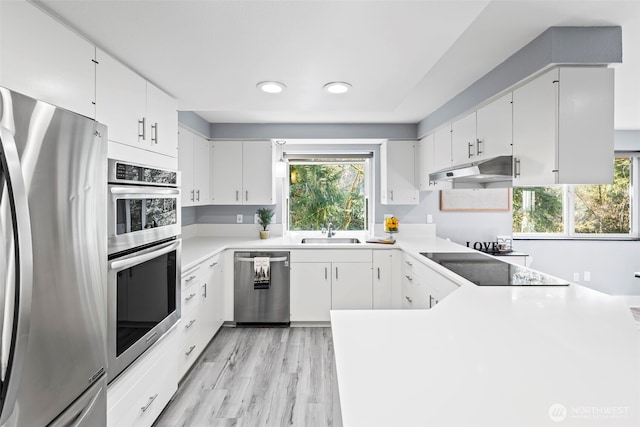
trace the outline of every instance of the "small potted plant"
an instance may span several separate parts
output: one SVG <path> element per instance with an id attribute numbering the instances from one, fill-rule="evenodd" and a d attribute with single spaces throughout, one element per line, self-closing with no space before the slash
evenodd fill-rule
<path id="1" fill-rule="evenodd" d="M 274 210 L 267 208 L 260 208 L 257 210 L 258 220 L 259 224 L 263 227 L 263 230 L 260 230 L 260 239 L 267 239 L 269 236 L 269 232 L 268 227 L 271 223 L 272 218 L 274 214 Z"/>

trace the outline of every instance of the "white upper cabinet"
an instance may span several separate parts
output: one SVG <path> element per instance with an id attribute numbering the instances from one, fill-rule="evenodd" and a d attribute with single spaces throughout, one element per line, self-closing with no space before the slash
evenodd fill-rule
<path id="1" fill-rule="evenodd" d="M 56 21 L 29 2 L 23 1 L 0 1 L 0 85 L 10 89 L 55 105 L 91 118 L 95 118 L 95 47 L 90 43 Z"/>
<path id="2" fill-rule="evenodd" d="M 209 204 L 210 184 L 209 176 L 210 170 L 209 164 L 210 154 L 209 142 L 205 138 L 181 127 L 179 129 L 179 150 L 178 159 L 179 169 L 182 173 L 181 177 L 182 195 L 182 207 L 192 206 Z"/>
<path id="3" fill-rule="evenodd" d="M 96 97 L 96 119 L 108 126 L 108 140 L 176 158 L 178 138 L 177 133 L 177 105 L 175 100 L 112 57 L 97 48 Z"/>
<path id="4" fill-rule="evenodd" d="M 434 159 L 433 164 L 434 172 L 451 166 L 452 162 L 451 142 L 452 134 L 450 124 L 438 130 L 434 134 Z"/>
<path id="5" fill-rule="evenodd" d="M 273 171 L 274 153 L 273 144 L 269 141 L 216 141 L 211 143 L 210 165 L 211 169 L 210 176 L 210 190 L 211 198 L 210 203 L 216 205 L 271 205 L 275 204 L 275 182 L 273 178 Z"/>
<path id="6" fill-rule="evenodd" d="M 487 159 L 499 156 L 508 155 L 512 155 L 512 137 L 513 125 L 512 102 L 512 94 L 508 93 L 476 111 L 476 117 L 475 160 Z"/>
<path id="7" fill-rule="evenodd" d="M 476 160 L 476 111 L 452 123 L 451 138 L 451 147 L 453 164 L 458 165 L 468 163 Z"/>
<path id="8" fill-rule="evenodd" d="M 613 68 L 557 68 L 547 72 L 513 92 L 513 131 L 514 185 L 587 184 L 600 184 L 613 182 L 613 83 Z"/>
<path id="9" fill-rule="evenodd" d="M 390 205 L 394 204 L 403 205 L 418 204 L 419 200 L 419 195 L 418 184 L 416 176 L 416 164 L 417 154 L 415 141 L 385 141 L 381 146 L 381 203 Z"/>

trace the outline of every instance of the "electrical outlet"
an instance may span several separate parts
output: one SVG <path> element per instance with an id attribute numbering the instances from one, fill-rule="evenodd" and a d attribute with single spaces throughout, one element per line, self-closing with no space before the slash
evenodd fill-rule
<path id="1" fill-rule="evenodd" d="M 574 282 L 578 282 L 580 279 L 580 274 L 578 272 L 574 272 L 573 275 L 573 280 Z"/>
<path id="2" fill-rule="evenodd" d="M 237 214 L 237 223 L 239 224 L 243 223 L 243 215 L 241 214 Z"/>
<path id="3" fill-rule="evenodd" d="M 583 278 L 585 282 L 589 282 L 591 279 L 591 273 L 589 271 L 585 271 L 583 275 Z"/>
<path id="4" fill-rule="evenodd" d="M 431 224 L 433 221 L 433 216 L 431 214 L 427 214 L 427 224 Z"/>
<path id="5" fill-rule="evenodd" d="M 259 222 L 259 218 L 258 214 L 254 214 L 254 224 L 258 224 Z"/>

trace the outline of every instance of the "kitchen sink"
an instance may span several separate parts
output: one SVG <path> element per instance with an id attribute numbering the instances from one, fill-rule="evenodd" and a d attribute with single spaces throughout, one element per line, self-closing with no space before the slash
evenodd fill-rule
<path id="1" fill-rule="evenodd" d="M 340 238 L 332 237 L 330 238 L 303 238 L 301 241 L 302 244 L 354 244 L 361 243 L 359 239 L 355 238 Z"/>

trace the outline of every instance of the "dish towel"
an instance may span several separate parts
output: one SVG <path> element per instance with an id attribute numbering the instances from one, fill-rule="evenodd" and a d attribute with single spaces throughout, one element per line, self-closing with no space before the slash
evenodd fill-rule
<path id="1" fill-rule="evenodd" d="M 270 286 L 270 257 L 254 257 L 253 261 L 254 265 L 254 289 L 268 289 Z"/>

